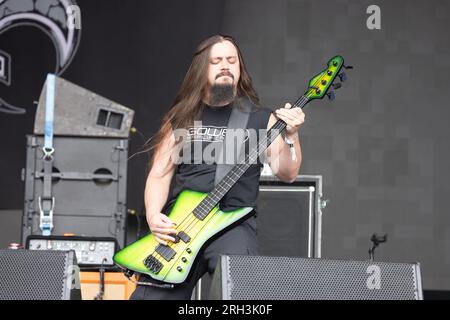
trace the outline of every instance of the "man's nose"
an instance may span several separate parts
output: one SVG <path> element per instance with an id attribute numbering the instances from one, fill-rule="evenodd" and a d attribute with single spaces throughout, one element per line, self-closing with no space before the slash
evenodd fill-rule
<path id="1" fill-rule="evenodd" d="M 221 64 L 221 70 L 228 70 L 229 68 L 229 63 L 227 59 L 222 59 Z"/>

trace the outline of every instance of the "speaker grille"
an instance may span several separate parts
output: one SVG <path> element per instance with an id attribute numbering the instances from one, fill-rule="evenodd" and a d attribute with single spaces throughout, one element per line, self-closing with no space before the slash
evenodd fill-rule
<path id="1" fill-rule="evenodd" d="M 258 241 L 261 255 L 269 256 L 312 257 L 313 243 L 309 244 L 309 237 L 314 238 L 310 224 L 314 225 L 314 210 L 309 211 L 313 207 L 311 202 L 315 199 L 311 197 L 312 193 L 308 187 L 298 187 L 294 188 L 284 187 L 272 187 L 269 192 L 261 188 L 258 200 Z M 279 219 L 278 215 L 272 214 L 275 212 L 283 212 L 284 219 Z M 283 232 L 278 231 L 283 230 Z"/>
<path id="2" fill-rule="evenodd" d="M 239 300 L 279 299 L 292 300 L 308 299 L 319 300 L 363 300 L 367 299 L 382 300 L 412 300 L 421 299 L 420 285 L 417 280 L 419 269 L 417 264 L 392 263 L 361 261 L 347 261 L 282 257 L 240 256 L 223 256 L 227 277 L 227 299 Z"/>
<path id="3" fill-rule="evenodd" d="M 69 262 L 69 256 L 68 252 L 60 251 L 38 251 L 16 250 L 0 250 L 0 300 L 56 300 L 67 299 L 66 295 L 68 283 L 68 276 L 66 272 Z"/>

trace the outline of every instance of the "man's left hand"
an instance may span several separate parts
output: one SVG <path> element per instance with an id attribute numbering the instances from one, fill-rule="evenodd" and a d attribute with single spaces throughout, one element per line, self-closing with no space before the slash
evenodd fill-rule
<path id="1" fill-rule="evenodd" d="M 305 115 L 301 108 L 291 108 L 291 104 L 286 103 L 284 108 L 282 108 L 275 110 L 275 114 L 277 118 L 283 120 L 287 125 L 286 132 L 288 135 L 292 135 L 296 133 L 305 120 Z"/>

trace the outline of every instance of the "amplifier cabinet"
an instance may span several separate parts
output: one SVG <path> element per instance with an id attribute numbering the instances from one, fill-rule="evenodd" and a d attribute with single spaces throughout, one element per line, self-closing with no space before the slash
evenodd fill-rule
<path id="1" fill-rule="evenodd" d="M 125 276 L 122 272 L 105 272 L 104 277 L 104 291 L 103 300 L 128 300 L 135 289 L 136 285 L 128 279 Z M 80 273 L 81 293 L 82 291 L 83 300 L 94 300 L 100 292 L 100 272 L 81 271 Z"/>
<path id="2" fill-rule="evenodd" d="M 321 251 L 322 209 L 324 205 L 322 198 L 322 175 L 299 175 L 293 183 L 285 183 L 273 176 L 261 176 L 257 207 L 258 234 L 259 250 L 261 255 L 276 256 L 291 256 L 315 258 L 321 258 Z"/>
<path id="3" fill-rule="evenodd" d="M 54 145 L 55 150 L 52 174 L 52 195 L 54 199 L 53 221 L 54 227 L 51 235 L 73 234 L 79 236 L 104 237 L 115 237 L 122 248 L 125 244 L 126 238 L 126 190 L 128 143 L 128 139 L 54 136 Z M 43 234 L 40 228 L 40 207 L 39 200 L 43 193 L 44 169 L 43 150 L 44 136 L 27 135 L 27 158 L 26 167 L 23 172 L 23 179 L 25 183 L 24 208 L 22 226 L 22 243 L 26 242 L 27 236 Z"/>

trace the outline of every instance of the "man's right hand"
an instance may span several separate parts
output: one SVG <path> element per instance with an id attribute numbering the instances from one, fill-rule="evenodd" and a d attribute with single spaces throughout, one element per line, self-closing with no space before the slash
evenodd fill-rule
<path id="1" fill-rule="evenodd" d="M 155 238 L 160 244 L 167 245 L 167 241 L 171 241 L 173 242 L 176 240 L 173 236 L 177 234 L 177 231 L 174 229 L 175 225 L 171 219 L 164 214 L 160 213 L 156 213 L 151 215 L 148 221 L 149 226 L 151 231 Z"/>

